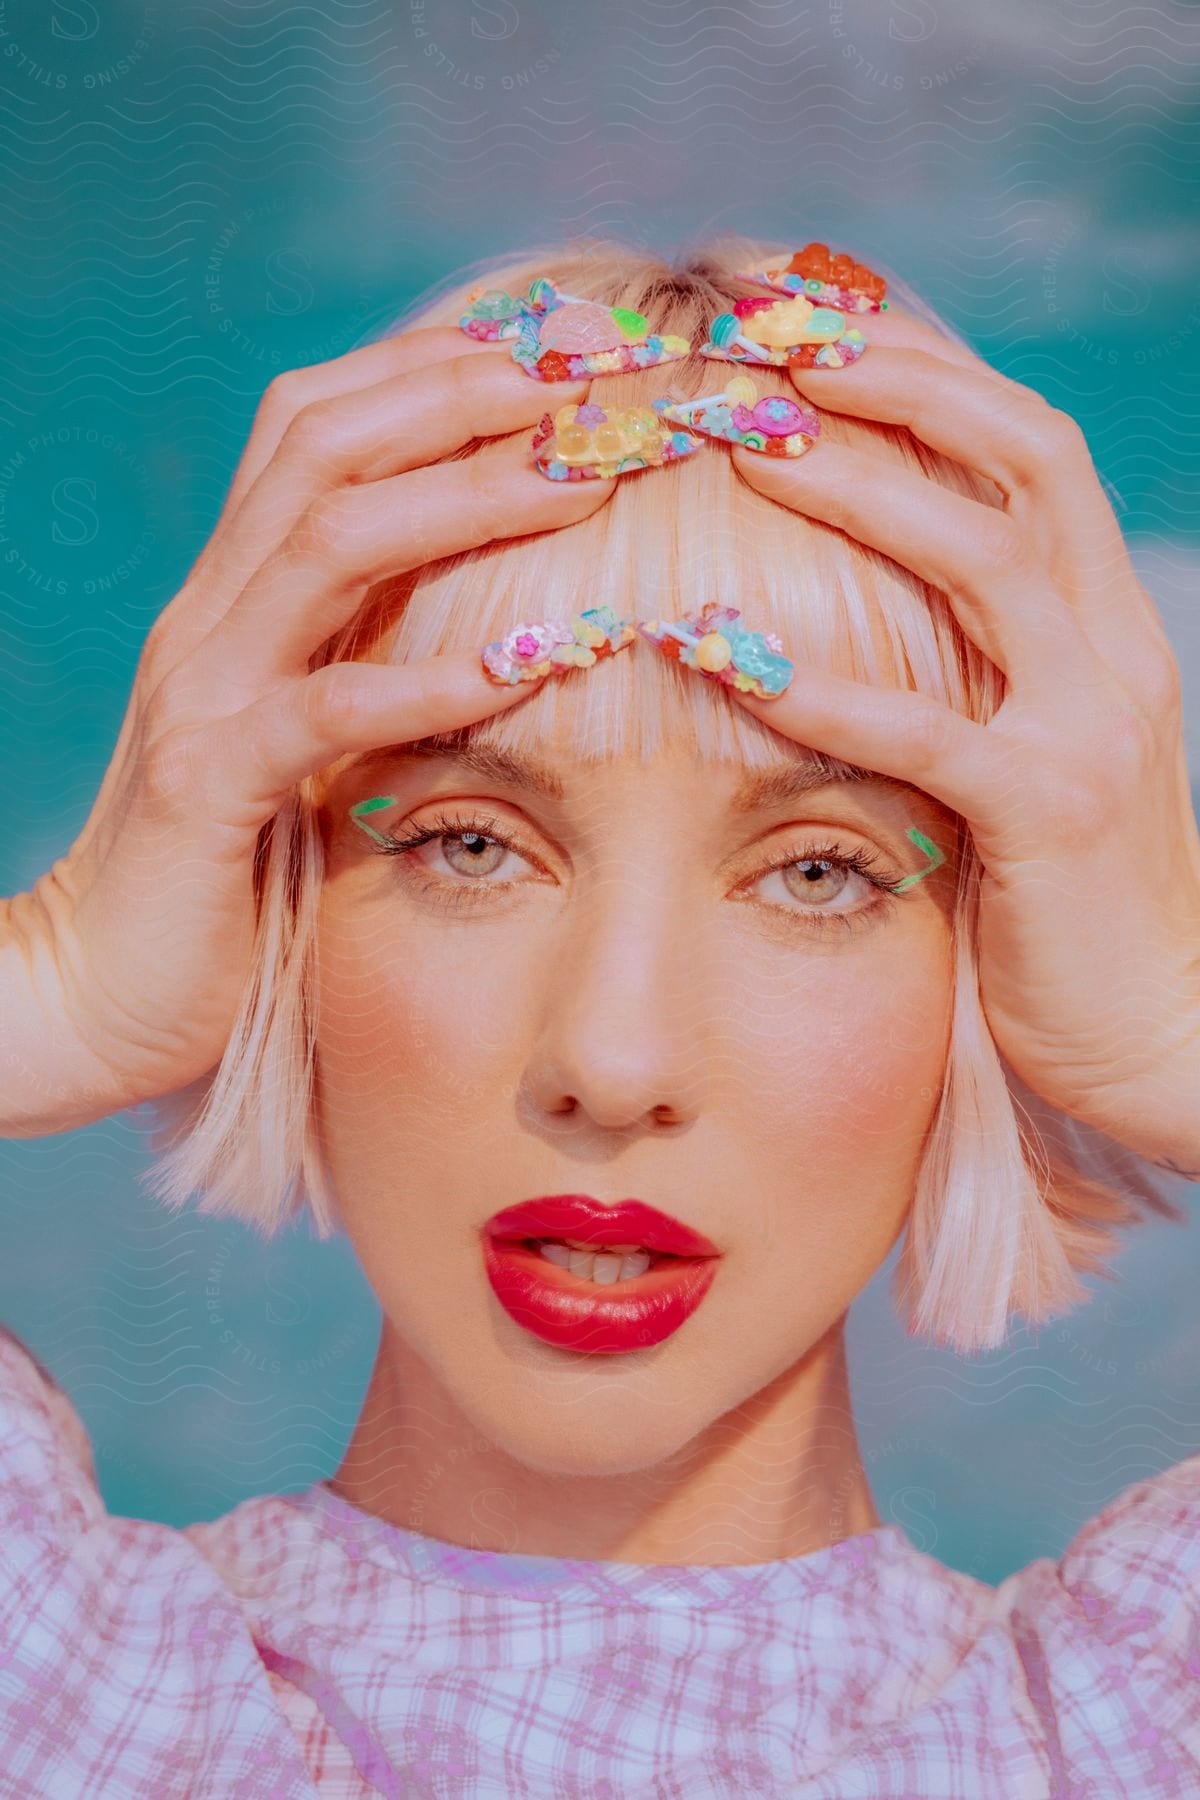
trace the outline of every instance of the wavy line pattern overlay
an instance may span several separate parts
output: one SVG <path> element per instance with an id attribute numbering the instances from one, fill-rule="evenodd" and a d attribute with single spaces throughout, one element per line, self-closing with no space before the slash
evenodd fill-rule
<path id="1" fill-rule="evenodd" d="M 1200 304 L 1194 224 L 1200 173 L 1200 10 L 1113 0 L 658 0 L 591 8 L 543 0 L 110 0 L 20 8 L 0 3 L 6 366 L 0 397 L 0 760 L 4 773 L 3 891 L 29 883 L 79 831 L 115 738 L 140 643 L 210 531 L 261 390 L 276 371 L 348 350 L 453 266 L 511 245 L 586 230 L 669 244 L 722 227 L 854 243 L 921 287 L 1001 369 L 1077 415 L 1119 500 L 1136 563 L 1162 610 L 1184 670 L 1193 774 L 1200 782 L 1200 547 L 1190 503 L 1200 460 Z M 267 1247 L 228 1223 L 165 1216 L 136 1186 L 146 1151 L 128 1119 L 0 1148 L 7 1253 L 0 1268 L 0 1315 L 38 1350 L 85 1415 L 109 1506 L 178 1524 L 223 1512 L 251 1493 L 302 1487 L 337 1466 L 371 1367 L 379 1315 L 347 1244 L 289 1236 Z M 1200 1342 L 1188 1254 L 1168 1226 L 1149 1226 L 1125 1255 L 1122 1282 L 1068 1322 L 969 1364 L 903 1340 L 885 1299 L 890 1263 L 855 1310 L 850 1337 L 864 1451 L 880 1511 L 940 1558 L 990 1581 L 1063 1544 L 1107 1498 L 1200 1445 Z"/>

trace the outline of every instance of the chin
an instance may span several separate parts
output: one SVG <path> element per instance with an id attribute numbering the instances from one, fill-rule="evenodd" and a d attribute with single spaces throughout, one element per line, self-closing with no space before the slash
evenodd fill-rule
<path id="1" fill-rule="evenodd" d="M 571 1384 L 571 1391 L 550 1396 L 535 1383 L 523 1387 L 519 1398 L 491 1409 L 472 1396 L 470 1423 L 507 1456 L 537 1474 L 556 1477 L 609 1477 L 635 1475 L 668 1461 L 712 1422 L 710 1415 L 684 1411 L 664 1392 L 657 1396 L 630 1390 L 636 1385 L 627 1381 L 609 1390 L 586 1369 Z"/>

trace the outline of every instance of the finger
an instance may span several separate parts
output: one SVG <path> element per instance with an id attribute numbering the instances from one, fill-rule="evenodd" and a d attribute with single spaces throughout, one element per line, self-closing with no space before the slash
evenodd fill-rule
<path id="1" fill-rule="evenodd" d="M 1007 383 L 1007 378 L 987 363 L 968 345 L 949 335 L 947 331 L 889 304 L 888 310 L 883 314 L 856 315 L 849 321 L 864 331 L 872 352 L 877 348 L 895 348 L 919 350 L 938 357 L 953 365 L 975 369 L 999 385 Z"/>
<path id="2" fill-rule="evenodd" d="M 249 510 L 245 504 L 266 470 L 288 428 L 305 407 L 318 406 L 335 396 L 360 393 L 374 384 L 458 358 L 472 358 L 484 352 L 510 347 L 471 339 L 456 328 L 441 326 L 410 331 L 321 363 L 284 372 L 271 383 L 261 399 L 250 434 L 216 526 L 181 591 L 164 609 L 157 623 L 162 644 L 157 659 L 164 670 L 175 666 L 209 631 L 237 589 L 279 541 L 285 528 L 273 527 L 268 516 L 275 512 L 273 489 L 259 490 Z"/>
<path id="3" fill-rule="evenodd" d="M 803 460 L 775 459 L 737 448 L 731 453 L 740 476 L 767 497 L 832 526 L 890 557 L 945 594 L 966 635 L 1010 678 L 1034 691 L 1071 682 L 1092 688 L 1104 675 L 1069 607 L 1036 564 L 1016 524 L 1001 511 L 947 490 L 929 479 L 866 451 L 828 442 Z"/>
<path id="4" fill-rule="evenodd" d="M 252 810 L 251 824 L 265 822 L 299 781 L 347 754 L 414 742 L 421 738 L 466 727 L 511 706 L 542 685 L 538 679 L 503 688 L 487 678 L 474 651 L 456 651 L 414 662 L 395 664 L 338 662 L 278 687 L 249 706 L 194 733 L 187 745 L 185 778 L 201 782 L 203 801 L 225 811 L 230 795 Z"/>
<path id="5" fill-rule="evenodd" d="M 914 786 L 979 827 L 1012 796 L 1011 772 L 1002 778 L 987 729 L 927 696 L 908 690 L 876 687 L 802 664 L 783 694 L 767 701 L 732 687 L 726 690 L 757 717 L 803 747 Z"/>
<path id="6" fill-rule="evenodd" d="M 159 634 L 167 638 L 158 655 L 159 674 L 164 674 L 198 651 L 258 571 L 267 564 L 304 514 L 324 494 L 348 485 L 373 481 L 444 458 L 478 438 L 506 435 L 534 425 L 546 407 L 542 384 L 530 380 L 511 360 L 492 358 L 484 365 L 468 355 L 401 374 L 371 387 L 316 401 L 295 415 L 269 463 L 246 496 L 230 524 L 217 532 L 209 549 L 202 578 L 194 573 L 184 593 L 164 612 Z M 588 383 L 562 383 L 563 403 L 583 401 Z"/>
<path id="7" fill-rule="evenodd" d="M 998 385 L 977 367 L 961 366 L 923 349 L 873 346 L 873 354 L 841 371 L 793 370 L 793 381 L 807 398 L 829 411 L 900 426 L 932 448 L 984 476 L 1000 490 L 1010 514 L 1035 543 L 1044 562 L 1066 586 L 1069 599 L 1083 611 L 1085 628 L 1108 666 L 1119 670 L 1146 624 L 1150 604 L 1133 577 L 1120 528 L 1098 478 L 1082 431 L 1069 415 L 1050 406 L 1035 392 L 1010 381 Z"/>
<path id="8" fill-rule="evenodd" d="M 418 328 L 358 349 L 328 361 L 284 372 L 271 383 L 264 395 L 223 509 L 223 517 L 232 514 L 269 461 L 291 422 L 302 409 L 340 395 L 354 393 L 401 375 L 435 366 L 441 362 L 462 357 L 489 356 L 494 361 L 502 349 L 511 361 L 511 344 L 481 342 L 450 326 Z"/>
<path id="9" fill-rule="evenodd" d="M 301 517 L 286 542 L 250 582 L 187 666 L 187 686 L 200 693 L 211 683 L 243 694 L 267 682 L 303 672 L 315 650 L 356 613 L 368 588 L 375 583 L 461 551 L 575 523 L 605 504 L 616 481 L 549 482 L 537 471 L 523 446 L 501 445 L 470 458 L 327 494 Z"/>
<path id="10" fill-rule="evenodd" d="M 509 358 L 480 358 L 469 353 L 407 370 L 367 387 L 331 394 L 300 407 L 282 433 L 272 457 L 244 499 L 215 552 L 213 569 L 223 587 L 240 586 L 264 560 L 264 552 L 278 544 L 318 494 L 341 484 L 371 482 L 440 460 L 479 438 L 506 435 L 535 425 L 546 409 L 546 393 Z M 561 404 L 584 401 L 590 384 L 582 381 L 561 383 Z"/>

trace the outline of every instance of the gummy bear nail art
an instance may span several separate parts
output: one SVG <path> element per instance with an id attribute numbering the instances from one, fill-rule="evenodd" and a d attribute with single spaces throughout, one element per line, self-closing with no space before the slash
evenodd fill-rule
<path id="1" fill-rule="evenodd" d="M 660 400 L 649 405 L 608 408 L 593 402 L 561 407 L 554 416 L 544 415 L 531 440 L 536 467 L 549 479 L 558 481 L 612 477 L 677 461 L 703 447 L 703 438 L 669 420 L 667 402 Z"/>

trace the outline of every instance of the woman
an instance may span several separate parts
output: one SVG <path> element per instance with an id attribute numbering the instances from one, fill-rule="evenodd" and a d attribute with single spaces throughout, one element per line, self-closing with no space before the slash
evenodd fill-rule
<path id="1" fill-rule="evenodd" d="M 133 1795 L 1005 1796 L 1194 1794 L 1200 1781 L 1200 1456 L 1122 1494 L 1069 1547 L 992 1589 L 933 1561 L 876 1514 L 856 1442 L 842 1335 L 847 1308 L 904 1232 L 896 1294 L 911 1328 L 967 1352 L 1078 1304 L 1126 1225 L 1167 1202 L 1150 1172 L 1200 1169 L 1200 850 L 1185 771 L 1177 668 L 1073 423 L 980 362 L 894 284 L 889 307 L 863 321 L 868 353 L 837 367 L 756 368 L 760 390 L 818 407 L 821 438 L 798 460 L 712 442 L 671 469 L 548 482 L 529 453 L 543 411 L 587 399 L 586 380 L 534 381 L 507 348 L 460 332 L 467 289 L 441 297 L 418 326 L 269 388 L 211 544 L 149 635 L 115 756 L 81 838 L 4 920 L 5 1130 L 52 1133 L 167 1095 L 158 1191 L 274 1229 L 299 1206 L 348 1233 L 383 1308 L 383 1334 L 362 1414 L 334 1479 L 181 1531 L 104 1514 L 81 1422 L 48 1373 L 10 1334 L 3 1344 L 4 1766 L 23 1793 Z M 723 684 L 639 641 L 586 667 L 503 686 L 479 655 L 522 623 L 611 605 L 614 616 L 669 621 L 708 601 L 783 644 L 796 676 L 772 698 Z M 676 268 L 611 245 L 524 259 L 489 276 L 517 296 L 538 276 L 698 344 L 770 252 L 733 242 Z M 605 406 L 713 394 L 732 371 L 696 357 L 592 383 Z"/>

